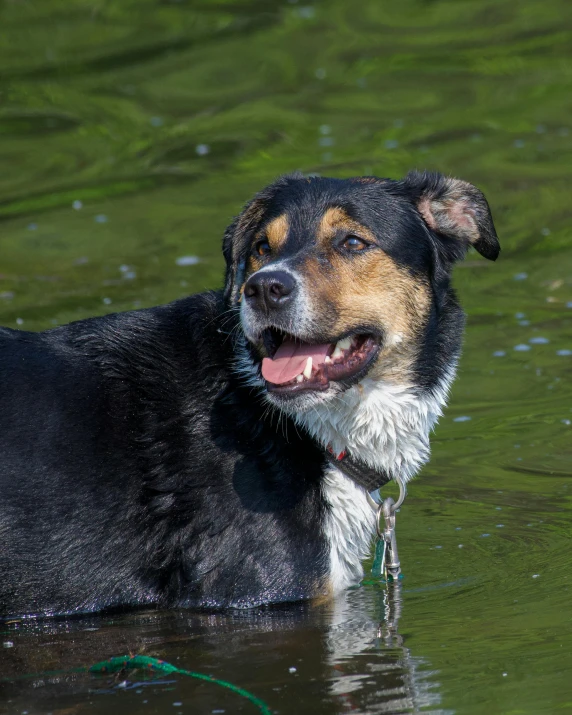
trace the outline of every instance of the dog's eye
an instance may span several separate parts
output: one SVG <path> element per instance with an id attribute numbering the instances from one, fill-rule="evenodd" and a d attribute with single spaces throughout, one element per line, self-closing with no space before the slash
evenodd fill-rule
<path id="1" fill-rule="evenodd" d="M 257 242 L 254 247 L 254 252 L 260 256 L 264 256 L 270 254 L 271 250 L 270 246 L 267 240 L 264 239 Z"/>
<path id="2" fill-rule="evenodd" d="M 360 238 L 356 236 L 351 235 L 347 236 L 342 244 L 342 247 L 347 250 L 355 252 L 357 251 L 361 251 L 368 247 L 368 245 L 365 241 Z"/>

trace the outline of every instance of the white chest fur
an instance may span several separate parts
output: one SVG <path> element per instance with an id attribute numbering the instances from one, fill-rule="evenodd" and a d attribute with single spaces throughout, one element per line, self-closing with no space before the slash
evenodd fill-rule
<path id="1" fill-rule="evenodd" d="M 429 433 L 442 412 L 453 375 L 453 369 L 432 393 L 422 393 L 414 389 L 366 379 L 340 396 L 335 401 L 321 404 L 296 419 L 324 446 L 331 445 L 336 454 L 347 449 L 351 455 L 394 478 L 409 480 L 429 458 Z M 360 581 L 363 574 L 361 561 L 368 556 L 375 527 L 375 513 L 364 490 L 333 466 L 326 470 L 324 481 L 324 495 L 330 507 L 324 526 L 324 534 L 330 546 L 330 580 L 334 593 Z"/>
<path id="2" fill-rule="evenodd" d="M 334 467 L 330 467 L 326 471 L 323 483 L 323 493 L 329 505 L 329 510 L 324 525 L 324 535 L 329 545 L 330 568 L 329 579 L 333 592 L 337 593 L 360 581 L 363 575 L 361 563 L 368 556 L 375 527 L 376 514 L 368 500 L 365 491 Z"/>

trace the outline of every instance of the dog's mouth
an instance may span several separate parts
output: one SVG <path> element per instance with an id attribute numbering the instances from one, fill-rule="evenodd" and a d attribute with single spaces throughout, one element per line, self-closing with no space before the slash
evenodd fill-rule
<path id="1" fill-rule="evenodd" d="M 345 337 L 334 342 L 317 344 L 302 342 L 294 337 L 269 327 L 261 334 L 268 356 L 262 360 L 262 375 L 266 381 L 268 391 L 285 395 L 307 391 L 323 391 L 328 389 L 332 381 L 346 381 L 359 377 L 365 373 L 379 352 L 380 342 L 373 334 L 357 334 Z"/>

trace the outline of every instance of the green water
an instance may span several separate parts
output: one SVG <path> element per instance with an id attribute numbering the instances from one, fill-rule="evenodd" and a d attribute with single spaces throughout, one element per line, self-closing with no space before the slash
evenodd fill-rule
<path id="1" fill-rule="evenodd" d="M 456 712 L 469 715 L 572 712 L 572 626 L 570 537 L 572 476 L 572 228 L 572 4 L 567 0 L 461 0 L 345 1 L 204 0 L 200 2 L 145 0 L 5 0 L 0 6 L 0 324 L 34 330 L 97 314 L 162 303 L 221 283 L 220 239 L 225 226 L 251 194 L 278 174 L 296 169 L 336 176 L 368 174 L 397 177 L 414 167 L 439 169 L 477 183 L 488 196 L 504 251 L 495 265 L 473 254 L 456 270 L 456 283 L 468 315 L 465 351 L 449 409 L 433 436 L 433 459 L 414 483 L 398 521 L 400 555 L 406 576 L 396 603 L 378 586 L 367 584 L 335 603 L 232 614 L 157 613 L 59 623 L 9 624 L 0 637 L 1 676 L 0 713 L 252 713 L 253 705 L 210 684 L 173 677 L 144 682 L 136 673 L 114 679 L 75 674 L 17 679 L 25 674 L 68 669 L 129 652 L 160 656 L 178 665 L 234 682 L 261 697 L 278 714 Z M 200 262 L 179 266 L 177 260 L 190 255 Z"/>

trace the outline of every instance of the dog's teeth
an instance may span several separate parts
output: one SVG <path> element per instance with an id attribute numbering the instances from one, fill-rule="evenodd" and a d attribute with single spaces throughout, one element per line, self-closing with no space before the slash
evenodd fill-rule
<path id="1" fill-rule="evenodd" d="M 311 356 L 309 356 L 306 365 L 302 374 L 304 378 L 309 379 L 310 379 L 312 371 L 312 365 L 313 361 Z"/>
<path id="2" fill-rule="evenodd" d="M 326 355 L 324 363 L 325 362 L 327 364 L 331 363 L 332 361 L 331 357 Z"/>
<path id="3" fill-rule="evenodd" d="M 297 383 L 301 383 L 303 381 L 304 377 L 304 375 L 303 374 L 299 374 L 296 378 Z"/>
<path id="4" fill-rule="evenodd" d="M 337 342 L 336 349 L 340 349 L 340 350 L 344 351 L 350 348 L 352 344 L 352 338 L 348 337 Z"/>
<path id="5" fill-rule="evenodd" d="M 339 358 L 343 357 L 344 351 L 343 349 L 340 349 L 338 345 L 337 345 L 331 357 L 332 360 L 335 360 Z"/>

